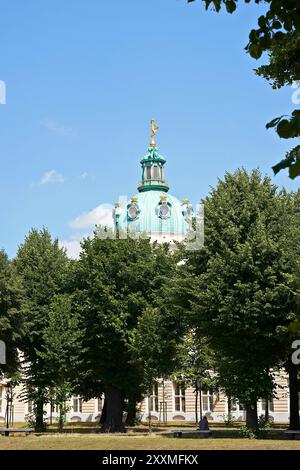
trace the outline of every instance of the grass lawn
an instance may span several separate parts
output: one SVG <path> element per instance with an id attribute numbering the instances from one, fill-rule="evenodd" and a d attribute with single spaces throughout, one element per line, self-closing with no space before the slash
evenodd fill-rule
<path id="1" fill-rule="evenodd" d="M 300 440 L 293 441 L 289 440 L 257 440 L 216 438 L 194 439 L 178 439 L 162 437 L 153 435 L 147 436 L 127 436 L 95 435 L 56 435 L 25 436 L 19 435 L 8 437 L 0 436 L 0 450 L 300 450 Z"/>

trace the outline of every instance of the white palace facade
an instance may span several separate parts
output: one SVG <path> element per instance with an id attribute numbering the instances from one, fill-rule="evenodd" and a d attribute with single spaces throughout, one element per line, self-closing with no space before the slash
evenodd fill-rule
<path id="1" fill-rule="evenodd" d="M 195 401 L 196 395 L 193 388 L 180 382 L 159 379 L 153 388 L 151 396 L 145 397 L 143 401 L 139 404 L 138 419 L 143 422 L 148 422 L 150 418 L 153 423 L 177 422 L 195 422 L 196 417 L 195 408 Z M 99 422 L 103 405 L 103 399 L 94 399 L 84 402 L 80 396 L 73 396 L 68 403 L 67 422 Z M 202 412 L 211 422 L 224 422 L 229 412 L 229 405 L 227 397 L 221 392 L 213 390 L 202 390 L 201 404 Z M 283 373 L 277 375 L 276 381 L 277 387 L 275 391 L 276 397 L 268 404 L 270 416 L 278 423 L 287 423 L 289 419 L 288 377 Z M 23 390 L 21 386 L 17 386 L 13 391 L 13 407 L 11 412 L 10 421 L 15 423 L 27 421 L 33 413 L 33 403 L 24 401 L 21 397 Z M 245 421 L 245 411 L 242 404 L 232 399 L 231 404 L 231 414 L 234 421 Z M 0 388 L 0 428 L 6 421 L 6 412 L 7 408 L 5 383 Z M 45 415 L 45 420 L 48 424 L 58 422 L 59 412 L 58 407 L 49 404 L 44 407 Z M 265 414 L 265 400 L 259 400 L 258 405 L 258 414 Z M 200 400 L 198 396 L 198 419 L 200 415 Z"/>

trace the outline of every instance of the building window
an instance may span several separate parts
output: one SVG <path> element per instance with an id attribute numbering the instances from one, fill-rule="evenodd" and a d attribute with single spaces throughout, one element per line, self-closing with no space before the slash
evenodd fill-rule
<path id="1" fill-rule="evenodd" d="M 272 412 L 274 412 L 274 405 L 273 398 L 271 399 L 269 399 L 268 402 L 269 411 Z M 266 401 L 267 400 L 263 399 L 261 401 L 261 411 L 264 412 L 266 411 Z"/>
<path id="2" fill-rule="evenodd" d="M 138 206 L 134 203 L 129 206 L 127 213 L 130 220 L 135 220 L 138 216 L 139 211 Z"/>
<path id="3" fill-rule="evenodd" d="M 173 386 L 174 388 L 174 411 L 177 412 L 185 412 L 185 388 L 184 383 L 180 382 L 174 382 Z"/>
<path id="4" fill-rule="evenodd" d="M 231 398 L 230 403 L 229 409 L 231 409 L 231 412 L 236 412 L 238 407 L 238 404 L 236 399 L 232 399 Z"/>
<path id="5" fill-rule="evenodd" d="M 148 167 L 146 169 L 146 178 L 147 180 L 151 180 L 151 169 L 152 168 Z"/>
<path id="6" fill-rule="evenodd" d="M 171 213 L 169 205 L 164 201 L 165 202 L 161 202 L 163 203 L 159 205 L 159 212 L 158 214 L 161 219 L 166 219 L 170 218 Z"/>
<path id="7" fill-rule="evenodd" d="M 157 166 L 154 166 L 153 171 L 153 176 L 154 180 L 158 180 L 158 170 Z"/>
<path id="8" fill-rule="evenodd" d="M 59 413 L 59 404 L 52 403 L 50 406 L 51 406 L 51 413 Z"/>
<path id="9" fill-rule="evenodd" d="M 232 398 L 230 402 L 230 405 L 232 405 L 228 408 L 231 408 L 231 412 L 240 412 L 245 410 L 245 406 L 237 400 L 233 398 Z"/>
<path id="10" fill-rule="evenodd" d="M 152 390 L 152 394 L 149 397 L 149 412 L 158 412 L 158 385 L 156 382 L 153 386 Z"/>
<path id="11" fill-rule="evenodd" d="M 0 413 L 2 413 L 3 409 L 3 388 L 4 387 L 0 386 Z"/>
<path id="12" fill-rule="evenodd" d="M 76 413 L 82 413 L 82 399 L 79 397 L 73 397 L 73 412 Z"/>
<path id="13" fill-rule="evenodd" d="M 202 390 L 202 408 L 203 412 L 208 412 L 213 411 L 214 407 L 213 402 L 213 390 L 211 389 L 204 390 L 206 389 Z"/>

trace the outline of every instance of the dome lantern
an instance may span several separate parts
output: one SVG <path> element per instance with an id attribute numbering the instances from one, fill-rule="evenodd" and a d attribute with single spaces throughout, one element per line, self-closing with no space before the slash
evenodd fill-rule
<path id="1" fill-rule="evenodd" d="M 166 193 L 169 189 L 168 182 L 164 178 L 164 165 L 166 161 L 158 152 L 155 141 L 154 140 L 158 127 L 155 123 L 154 118 L 151 121 L 151 138 L 150 145 L 148 149 L 148 152 L 141 161 L 142 171 L 142 179 L 138 187 L 138 191 L 141 192 L 152 190 L 165 191 Z"/>

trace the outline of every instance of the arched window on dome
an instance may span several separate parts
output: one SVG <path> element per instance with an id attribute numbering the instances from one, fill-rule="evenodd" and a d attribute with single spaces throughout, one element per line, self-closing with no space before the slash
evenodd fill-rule
<path id="1" fill-rule="evenodd" d="M 147 180 L 151 180 L 151 169 L 152 168 L 148 167 L 146 169 L 146 178 Z"/>
<path id="2" fill-rule="evenodd" d="M 158 167 L 156 166 L 154 166 L 153 171 L 153 178 L 156 182 L 158 179 Z"/>

